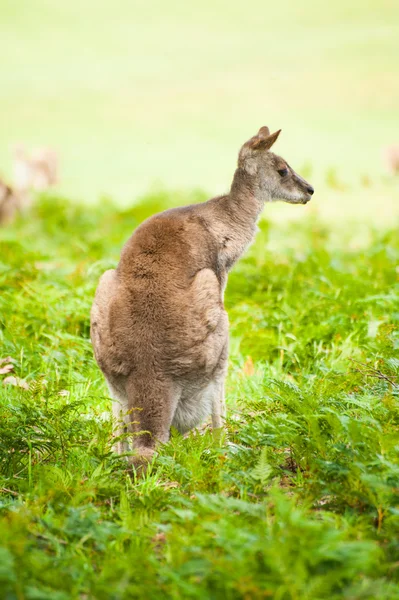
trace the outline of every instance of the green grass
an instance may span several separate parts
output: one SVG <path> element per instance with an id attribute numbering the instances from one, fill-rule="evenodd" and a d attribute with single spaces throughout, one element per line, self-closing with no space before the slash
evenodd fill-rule
<path id="1" fill-rule="evenodd" d="M 346 207 L 339 194 L 324 205 L 335 208 L 339 220 L 342 209 L 374 215 L 398 213 L 397 202 L 381 192 L 380 181 L 385 169 L 381 155 L 383 147 L 397 142 L 397 109 L 399 102 L 397 59 L 399 52 L 399 3 L 395 0 L 339 0 L 328 4 L 314 0 L 275 2 L 260 0 L 241 2 L 203 0 L 184 4 L 178 0 L 144 2 L 97 0 L 2 0 L 0 7 L 0 54 L 2 58 L 0 108 L 0 172 L 11 177 L 10 145 L 23 141 L 29 146 L 49 143 L 59 150 L 61 165 L 61 191 L 69 197 L 91 202 L 104 193 L 126 204 L 155 186 L 164 185 L 168 189 L 205 189 L 212 195 L 227 191 L 240 145 L 263 125 L 284 131 L 276 149 L 299 171 L 309 162 L 313 165 L 312 180 L 317 192 L 324 188 L 328 170 L 333 167 L 354 192 Z M 368 175 L 375 188 L 365 196 L 360 186 L 360 177 Z"/>
<path id="2" fill-rule="evenodd" d="M 231 353 L 227 386 L 227 436 L 214 440 L 208 426 L 184 438 L 174 433 L 143 479 L 131 478 L 125 463 L 111 452 L 110 400 L 89 343 L 89 310 L 100 273 L 117 262 L 122 244 L 141 220 L 173 202 L 166 195 L 148 197 L 131 210 L 121 210 L 104 201 L 94 212 L 54 197 L 41 198 L 26 219 L 0 231 L 0 358 L 11 357 L 12 372 L 0 375 L 0 381 L 13 374 L 27 388 L 0 384 L 0 598 L 7 600 L 41 600 L 157 598 L 274 598 L 278 600 L 399 599 L 399 297 L 398 274 L 399 244 L 397 231 L 350 224 L 332 228 L 311 213 L 301 225 L 262 222 L 256 241 L 230 276 L 225 300 L 231 323 Z M 201 200 L 198 193 L 183 201 Z"/>

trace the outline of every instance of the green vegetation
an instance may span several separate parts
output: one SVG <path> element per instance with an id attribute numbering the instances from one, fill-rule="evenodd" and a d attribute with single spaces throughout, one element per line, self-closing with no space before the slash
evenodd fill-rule
<path id="1" fill-rule="evenodd" d="M 43 196 L 24 219 L 0 230 L 0 600 L 114 600 L 148 598 L 319 600 L 399 600 L 399 258 L 397 178 L 388 176 L 382 153 L 397 142 L 399 3 L 389 0 L 319 2 L 310 0 L 183 3 L 177 0 L 145 2 L 2 0 L 0 8 L 1 35 L 0 176 L 12 181 L 12 145 L 21 141 L 29 148 L 51 144 L 60 154 L 60 185 L 54 197 Z M 214 438 L 208 425 L 184 438 L 173 432 L 144 478 L 135 478 L 124 461 L 113 454 L 110 403 L 104 381 L 94 361 L 89 338 L 89 310 L 100 273 L 116 263 L 123 243 L 142 219 L 173 204 L 205 199 L 201 194 L 152 193 L 130 209 L 121 209 L 150 188 L 208 189 L 213 195 L 228 189 L 239 146 L 262 125 L 284 129 L 276 151 L 315 186 L 316 197 L 307 208 L 270 204 L 255 243 L 231 274 L 225 298 L 231 321 L 231 352 L 227 391 L 228 413 L 226 437 Z M 58 196 L 93 202 L 102 194 L 116 199 L 86 208 Z"/>
<path id="2" fill-rule="evenodd" d="M 231 324 L 231 357 L 227 389 L 228 417 L 226 438 L 214 439 L 208 426 L 184 438 L 173 432 L 144 479 L 131 478 L 126 463 L 111 452 L 110 402 L 102 377 L 94 361 L 89 340 L 89 310 L 100 273 L 117 262 L 122 244 L 142 219 L 172 203 L 168 195 L 147 197 L 134 208 L 123 211 L 105 202 L 94 212 L 53 197 L 41 198 L 27 218 L 0 230 L 0 380 L 9 384 L 0 386 L 0 597 L 9 600 L 115 600 L 131 598 L 273 598 L 278 600 L 399 599 L 399 292 L 398 279 L 399 241 L 396 228 L 382 230 L 348 225 L 332 229 L 312 215 L 300 225 L 272 225 L 262 220 L 257 240 L 230 276 L 226 297 Z"/>

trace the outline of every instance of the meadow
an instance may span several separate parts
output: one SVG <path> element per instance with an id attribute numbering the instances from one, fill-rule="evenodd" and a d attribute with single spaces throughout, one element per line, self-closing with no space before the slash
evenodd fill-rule
<path id="1" fill-rule="evenodd" d="M 42 145 L 55 147 L 60 163 L 60 183 L 54 191 L 38 198 L 26 214 L 0 230 L 0 600 L 107 600 L 152 599 L 399 600 L 399 219 L 398 182 L 383 157 L 388 145 L 397 144 L 399 5 L 395 0 L 343 1 L 287 0 L 283 3 L 248 0 L 244 3 L 119 0 L 1 0 L 0 9 L 1 94 L 0 99 L 0 176 L 12 184 L 12 148 L 21 141 L 29 150 Z M 173 431 L 144 477 L 138 477 L 112 450 L 111 402 L 89 340 L 89 311 L 101 272 L 116 265 L 122 245 L 138 224 L 154 212 L 228 191 L 240 146 L 263 125 L 284 130 L 275 149 L 316 188 L 309 206 L 267 205 L 256 240 L 231 273 L 225 297 L 231 335 L 225 434 L 213 435 L 208 423 L 184 438 Z"/>
<path id="2" fill-rule="evenodd" d="M 122 244 L 142 219 L 174 203 L 204 200 L 197 192 L 185 198 L 163 194 L 148 196 L 127 210 L 104 201 L 95 210 L 49 195 L 40 198 L 28 215 L 0 232 L 0 598 L 7 600 L 115 600 L 133 598 L 274 598 L 278 600 L 370 599 L 389 600 L 399 598 L 399 300 L 398 270 L 399 242 L 396 228 L 357 225 L 331 226 L 310 211 L 302 224 L 269 222 L 266 209 L 255 243 L 231 274 L 225 296 L 231 324 L 231 351 L 227 389 L 228 416 L 225 435 L 213 436 L 208 424 L 184 438 L 174 431 L 143 478 L 136 477 L 121 458 L 113 454 L 110 403 L 104 381 L 94 361 L 89 336 L 89 310 L 100 273 L 116 264 Z"/>

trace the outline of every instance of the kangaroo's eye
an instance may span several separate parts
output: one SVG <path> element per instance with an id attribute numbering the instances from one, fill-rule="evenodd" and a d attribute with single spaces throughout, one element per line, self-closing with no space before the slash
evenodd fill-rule
<path id="1" fill-rule="evenodd" d="M 284 169 L 279 169 L 278 172 L 281 177 L 283 177 L 287 175 L 288 173 L 288 169 L 286 168 L 282 168 Z"/>

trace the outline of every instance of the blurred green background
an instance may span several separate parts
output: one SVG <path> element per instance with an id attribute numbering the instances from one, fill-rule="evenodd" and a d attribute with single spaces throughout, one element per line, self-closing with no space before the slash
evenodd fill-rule
<path id="1" fill-rule="evenodd" d="M 236 3 L 225 0 L 183 3 L 179 1 L 87 0 L 0 0 L 1 93 L 0 98 L 0 173 L 10 179 L 12 145 L 21 141 L 28 147 L 51 145 L 59 152 L 61 175 L 60 192 L 74 199 L 92 202 L 105 194 L 126 205 L 153 188 L 188 190 L 198 187 L 213 196 L 228 190 L 239 146 L 262 125 L 284 130 L 275 150 L 308 178 L 317 190 L 310 207 L 268 206 L 270 216 L 305 216 L 314 210 L 327 217 L 390 220 L 399 213 L 396 178 L 388 176 L 383 157 L 384 148 L 399 141 L 399 4 L 397 0 L 339 1 L 329 3 L 312 0 L 276 2 L 257 0 Z"/>

